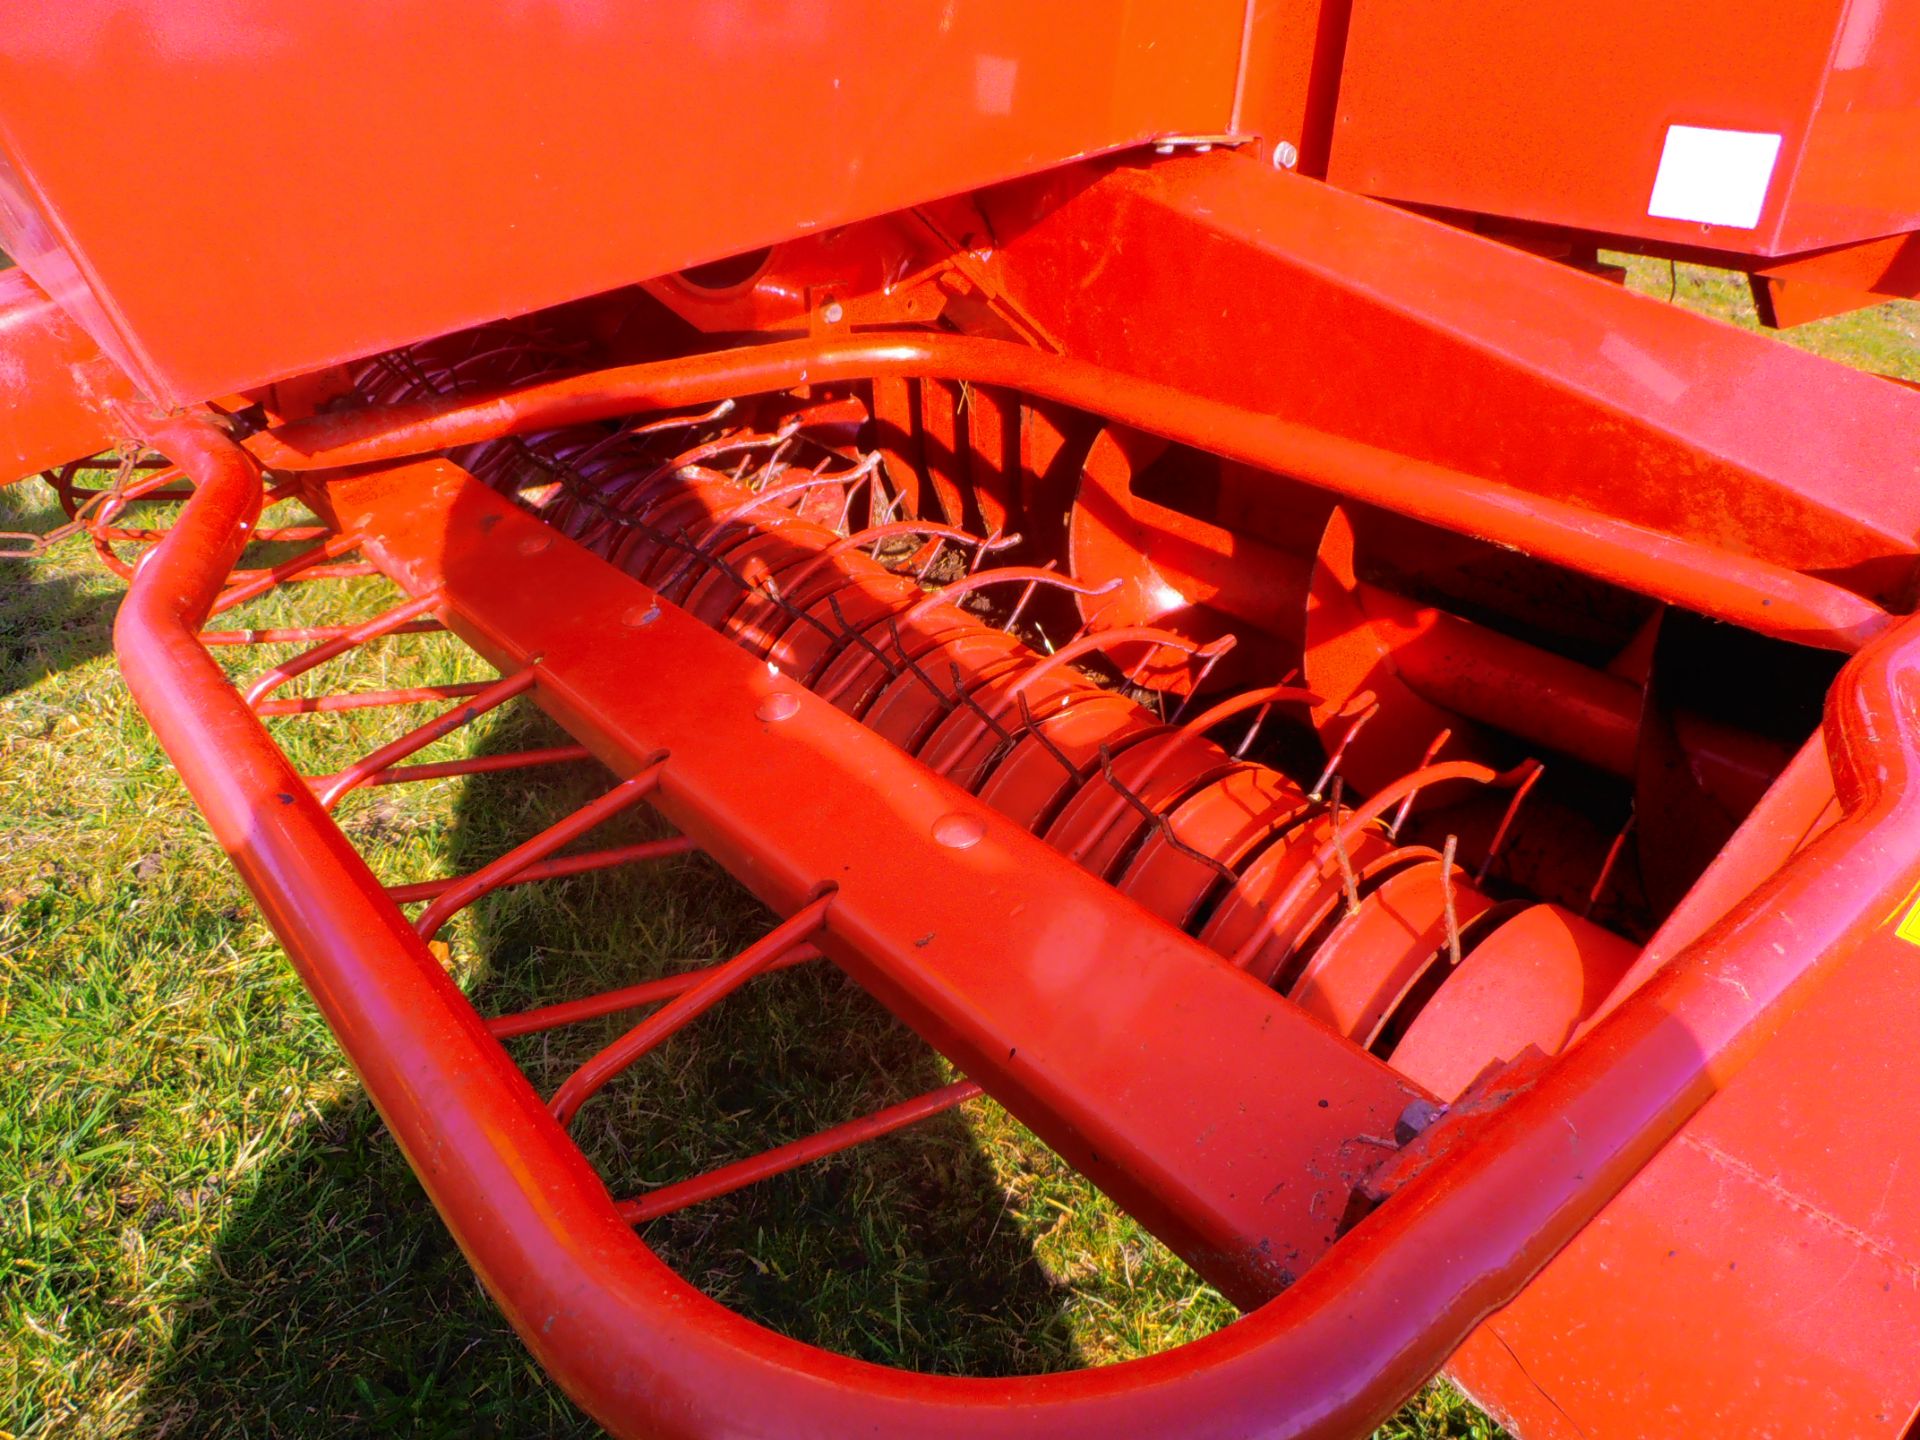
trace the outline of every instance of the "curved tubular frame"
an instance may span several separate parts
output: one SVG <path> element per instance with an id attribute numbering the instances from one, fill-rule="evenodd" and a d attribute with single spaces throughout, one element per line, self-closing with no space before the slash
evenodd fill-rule
<path id="1" fill-rule="evenodd" d="M 1912 622 L 1853 659 L 1831 694 L 1825 730 L 1844 818 L 1763 884 L 1499 1110 L 1445 1122 L 1400 1158 L 1405 1183 L 1284 1294 L 1214 1336 L 1151 1358 L 1083 1372 L 1018 1379 L 930 1378 L 831 1355 L 773 1334 L 708 1300 L 664 1266 L 622 1220 L 601 1182 L 195 638 L 262 502 L 261 476 L 246 455 L 212 427 L 180 420 L 150 434 L 199 484 L 177 527 L 137 574 L 115 630 L 127 683 L 249 886 L 456 1239 L 537 1358 L 583 1406 L 620 1436 L 1351 1436 L 1364 1434 L 1441 1365 L 1483 1316 L 1512 1296 L 1746 1060 L 1841 961 L 1896 942 L 1891 931 L 1920 884 L 1920 622 Z M 1470 1125 L 1473 1143 L 1448 1145 L 1446 1135 Z"/>
<path id="2" fill-rule="evenodd" d="M 1888 628 L 1895 617 L 1852 591 L 1760 559 L 1727 552 L 1295 423 L 1120 374 L 1078 359 L 996 340 L 918 332 L 865 337 L 784 342 L 630 366 L 537 383 L 479 399 L 439 399 L 312 417 L 251 438 L 248 448 L 273 470 L 311 470 L 395 459 L 520 433 L 816 384 L 894 377 L 952 380 L 1007 388 L 1065 404 L 1454 531 L 1508 546 L 1690 610 L 1795 642 L 1850 652 Z"/>

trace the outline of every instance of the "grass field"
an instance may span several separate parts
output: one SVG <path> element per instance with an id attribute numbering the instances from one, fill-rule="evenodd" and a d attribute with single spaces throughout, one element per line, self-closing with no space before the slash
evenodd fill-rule
<path id="1" fill-rule="evenodd" d="M 108 648 L 120 586 L 71 545 L 42 565 L 0 567 L 0 1265 L 0 1432 L 18 1436 L 588 1435 L 597 1433 L 538 1372 L 469 1274 L 120 686 Z M 1030 1372 L 1115 1360 L 1176 1344 L 1230 1320 L 1231 1308 L 989 1103 L 978 1102 L 932 1125 L 650 1226 L 645 1238 L 708 1292 L 786 1333 L 878 1360 L 941 1371 Z M 721 1007 L 587 1111 L 580 1132 L 616 1192 L 656 1183 L 943 1082 L 946 1067 L 858 992 L 823 967 L 779 974 Z M 485 1012 L 642 979 L 729 952 L 766 923 L 735 885 L 703 860 L 504 892 L 462 917 L 449 934 L 448 964 Z M 373 791 L 348 802 L 342 822 L 385 878 L 417 878 L 474 868 L 592 793 L 603 780 L 586 767 L 527 785 L 500 778 Z M 1885 307 L 1794 338 L 1874 367 L 1920 375 L 1920 306 Z M 376 647 L 330 679 L 351 688 L 477 677 L 475 663 L 444 638 L 417 637 Z M 412 723 L 402 712 L 273 721 L 299 765 L 331 769 Z M 372 612 L 389 594 L 376 581 L 306 587 L 254 607 L 234 623 L 287 624 Z M 1446 1387 L 1434 1386 L 1382 1432 L 1395 1437 L 1490 1437 L 1498 1432 Z M 565 1037 L 514 1042 L 542 1089 L 620 1028 L 612 1019 Z M 435 756 L 520 745 L 547 734 L 538 717 L 512 710 Z M 0 491 L 0 528 L 47 528 L 59 518 L 41 486 Z M 1728 281 L 1682 268 L 1679 299 L 1728 310 Z M 1634 284 L 1666 295 L 1667 267 L 1635 262 Z"/>

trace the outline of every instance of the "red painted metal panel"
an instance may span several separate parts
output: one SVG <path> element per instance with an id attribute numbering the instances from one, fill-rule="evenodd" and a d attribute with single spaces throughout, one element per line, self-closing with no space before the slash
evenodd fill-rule
<path id="1" fill-rule="evenodd" d="M 1262 162 L 1316 176 L 1325 175 L 1351 0 L 1249 0 L 1245 50 L 1236 102 L 1234 131 L 1259 137 Z"/>
<path id="2" fill-rule="evenodd" d="M 0 40 L 0 229 L 8 248 L 160 400 L 218 395 L 484 320 L 571 299 L 791 236 L 1174 132 L 1219 133 L 1229 120 L 1245 8 L 1237 1 L 1137 0 L 867 0 L 829 5 L 773 0 L 678 4 L 471 7 L 442 0 L 288 6 L 275 0 L 70 0 L 10 8 Z"/>
<path id="3" fill-rule="evenodd" d="M 1910 0 L 1785 0 L 1758 11 L 1735 0 L 1634 0 L 1607 6 L 1540 5 L 1516 0 L 1356 0 L 1346 55 L 1330 178 L 1345 187 L 1385 197 L 1676 244 L 1777 256 L 1920 228 L 1920 3 Z M 1649 214 L 1672 125 L 1779 137 L 1759 216 L 1745 225 Z M 1726 178 L 1711 165 L 1700 182 Z"/>
<path id="4" fill-rule="evenodd" d="M 1115 168 L 1097 179 L 1079 171 L 1014 183 L 982 198 L 1001 243 L 997 253 L 1006 293 L 1074 355 L 1114 369 L 1504 483 L 1538 497 L 1890 593 L 1907 583 L 1920 526 L 1920 404 L 1895 386 L 1436 222 L 1226 154 Z"/>
<path id="5" fill-rule="evenodd" d="M 133 389 L 125 374 L 102 354 L 98 345 L 20 269 L 0 272 L 0 416 L 0 485 L 106 448 L 114 437 L 111 404 L 131 398 Z"/>
<path id="6" fill-rule="evenodd" d="M 1877 303 L 1889 297 L 1920 298 L 1920 232 L 1877 240 L 1794 258 L 1766 266 L 1753 275 L 1755 300 L 1768 324 L 1787 327 Z"/>
<path id="7" fill-rule="evenodd" d="M 1920 948 L 1884 930 L 1727 1090 L 1708 1105 L 1510 1306 L 1491 1319 L 1453 1361 L 1452 1373 L 1531 1440 L 1659 1434 L 1892 1436 L 1902 1434 L 1920 1399 L 1920 1167 L 1912 1156 L 1920 1109 L 1911 1081 L 1912 1037 L 1886 1017 L 1907 1013 L 1920 980 Z"/>

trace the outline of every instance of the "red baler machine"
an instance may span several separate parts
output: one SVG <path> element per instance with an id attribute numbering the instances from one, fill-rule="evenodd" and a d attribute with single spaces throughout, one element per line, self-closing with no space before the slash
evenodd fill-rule
<path id="1" fill-rule="evenodd" d="M 467 7 L 442 0 L 15 0 L 0 31 L 0 344 L 3 478 L 42 472 L 129 590 L 115 629 L 124 677 L 473 1267 L 553 1380 L 620 1436 L 1361 1436 L 1442 1368 L 1520 1437 L 1910 1433 L 1920 1402 L 1920 1117 L 1903 1023 L 1920 992 L 1920 393 L 1624 291 L 1601 246 L 1742 269 L 1773 324 L 1920 293 L 1920 0 L 1633 0 L 1598 8 L 1465 0 L 784 0 Z M 997 1100 L 1246 1313 L 1200 1342 L 1107 1368 L 1012 1379 L 917 1375 L 814 1349 L 726 1311 L 643 1243 L 646 1222 L 984 1095 Z M 965 1079 L 813 1137 L 635 1197 L 614 1197 L 568 1136 L 575 1113 L 683 1026 L 769 970 L 824 957 L 939 1050 Z M 759 944 L 706 969 L 515 1015 L 480 1016 L 428 947 L 452 914 L 499 887 L 695 849 L 715 857 L 781 919 Z M 531 767 L 585 754 L 612 771 L 604 797 L 471 875 L 387 890 L 331 817 L 362 786 Z M 286 686 L 363 644 L 451 631 L 499 674 L 468 685 L 331 695 Z M 330 775 L 296 772 L 263 720 L 378 704 L 419 706 L 418 727 Z M 221 629 L 220 614 L 284 586 L 379 572 L 406 600 L 301 632 Z M 540 706 L 575 746 L 410 766 L 408 757 L 516 696 Z M 634 1022 L 547 1096 L 535 1092 L 503 1041 L 615 1013 Z M 596 852 L 571 843 L 632 806 L 666 817 L 670 838 Z M 214 651 L 279 645 L 239 687 Z M 289 498 L 312 523 L 257 528 L 263 506 Z M 290 560 L 242 560 L 258 540 L 299 546 Z"/>

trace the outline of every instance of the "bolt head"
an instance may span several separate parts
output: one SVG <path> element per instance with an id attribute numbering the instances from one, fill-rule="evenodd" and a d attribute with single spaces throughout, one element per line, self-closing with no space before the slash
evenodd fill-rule
<path id="1" fill-rule="evenodd" d="M 1291 142 L 1283 140 L 1275 145 L 1273 152 L 1273 164 L 1277 169 L 1292 170 L 1297 166 L 1299 158 L 1298 148 Z"/>
<path id="2" fill-rule="evenodd" d="M 844 308 L 840 302 L 836 300 L 827 302 L 822 311 L 822 318 L 827 324 L 834 325 L 840 324 L 843 320 L 845 315 Z"/>

